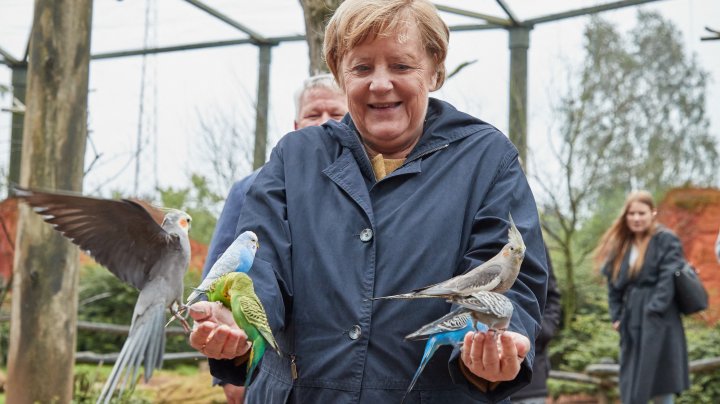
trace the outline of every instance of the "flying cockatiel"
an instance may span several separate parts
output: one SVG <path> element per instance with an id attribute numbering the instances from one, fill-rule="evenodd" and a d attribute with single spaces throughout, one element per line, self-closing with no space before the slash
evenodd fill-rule
<path id="1" fill-rule="evenodd" d="M 510 322 L 513 311 L 512 301 L 502 294 L 488 291 L 480 291 L 467 296 L 455 296 L 447 301 L 453 303 L 469 310 L 475 329 L 479 330 L 476 325 L 481 322 L 487 329 L 501 332 L 506 330 Z"/>
<path id="2" fill-rule="evenodd" d="M 125 388 L 133 389 L 136 383 L 140 365 L 144 365 L 144 378 L 146 382 L 151 378 L 154 369 L 161 367 L 165 341 L 165 308 L 169 308 L 174 315 L 182 303 L 183 293 L 183 278 L 190 262 L 190 248 L 188 234 L 191 218 L 187 213 L 173 209 L 161 209 L 139 200 L 113 200 L 88 197 L 69 193 L 47 192 L 30 189 L 16 188 L 16 196 L 26 202 L 60 233 L 86 252 L 120 279 L 140 290 L 134 309 L 129 333 L 97 402 L 109 402 L 117 388 L 120 395 Z"/>
<path id="3" fill-rule="evenodd" d="M 220 302 L 232 311 L 233 317 L 238 326 L 243 329 L 252 345 L 247 362 L 247 373 L 245 385 L 247 387 L 254 371 L 265 352 L 267 344 L 279 354 L 282 355 L 269 326 L 265 310 L 255 292 L 251 278 L 245 272 L 230 272 L 215 280 L 209 287 L 207 292 L 208 300 L 212 302 Z"/>
<path id="4" fill-rule="evenodd" d="M 447 345 L 458 346 L 462 345 L 465 336 L 468 332 L 477 331 L 472 315 L 471 310 L 464 307 L 460 307 L 437 320 L 425 325 L 416 331 L 406 336 L 406 340 L 427 340 L 421 361 L 403 398 L 403 402 L 413 388 L 424 368 L 440 346 Z"/>
<path id="5" fill-rule="evenodd" d="M 436 284 L 417 289 L 411 292 L 397 295 L 373 298 L 372 300 L 393 299 L 438 298 L 449 298 L 453 296 L 466 296 L 476 292 L 489 291 L 501 293 L 507 291 L 514 283 L 518 275 L 524 256 L 526 248 L 521 235 L 510 215 L 509 220 L 508 241 L 498 254 L 482 264 L 465 273 Z"/>

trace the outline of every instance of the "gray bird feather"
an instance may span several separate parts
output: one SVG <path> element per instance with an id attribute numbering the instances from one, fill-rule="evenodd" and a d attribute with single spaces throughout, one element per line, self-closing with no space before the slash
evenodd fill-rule
<path id="1" fill-rule="evenodd" d="M 513 306 L 511 301 L 505 296 L 499 293 L 484 291 L 480 291 L 467 296 L 455 296 L 447 301 L 458 305 L 469 310 L 469 313 L 476 323 L 480 322 L 486 325 L 490 330 L 503 331 L 509 326 L 513 311 Z"/>
<path id="2" fill-rule="evenodd" d="M 473 321 L 470 308 L 461 307 L 434 321 L 423 326 L 416 331 L 406 336 L 405 339 L 410 340 L 424 340 L 435 334 L 443 332 L 448 332 L 460 330 L 466 327 L 469 321 Z"/>
<path id="3" fill-rule="evenodd" d="M 144 367 L 144 378 L 147 383 L 155 368 L 161 367 L 165 343 L 164 314 L 165 307 L 173 309 L 182 303 L 184 274 L 187 270 L 190 258 L 188 229 L 191 218 L 187 213 L 172 209 L 161 210 L 145 202 L 127 199 L 113 200 L 88 197 L 70 193 L 48 192 L 31 189 L 16 188 L 16 196 L 27 203 L 60 233 L 86 252 L 120 279 L 140 290 L 134 309 L 130 331 L 117 360 L 97 402 L 109 402 L 117 388 L 120 395 L 125 388 L 134 389 L 140 365 Z"/>

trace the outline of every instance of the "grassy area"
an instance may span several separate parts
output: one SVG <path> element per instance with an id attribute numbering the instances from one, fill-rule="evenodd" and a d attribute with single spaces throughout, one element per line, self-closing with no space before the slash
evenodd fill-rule
<path id="1" fill-rule="evenodd" d="M 155 372 L 151 380 L 146 384 L 141 380 L 132 394 L 123 397 L 118 403 L 132 404 L 161 403 L 165 404 L 178 403 L 226 403 L 222 388 L 211 386 L 211 378 L 204 363 L 200 366 L 178 366 L 171 370 L 160 370 Z M 78 364 L 75 369 L 74 403 L 94 403 L 112 367 L 83 364 Z M 0 396 L 0 404 L 5 404 L 5 396 L 3 392 Z"/>

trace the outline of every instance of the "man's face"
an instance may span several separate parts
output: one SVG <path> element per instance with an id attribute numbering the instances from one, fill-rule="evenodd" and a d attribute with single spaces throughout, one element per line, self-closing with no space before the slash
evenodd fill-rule
<path id="1" fill-rule="evenodd" d="M 305 127 L 323 124 L 330 119 L 336 120 L 340 121 L 347 111 L 347 105 L 346 98 L 340 93 L 324 88 L 314 88 L 305 91 L 300 100 L 300 108 L 298 116 L 295 121 L 295 129 L 300 129 Z"/>

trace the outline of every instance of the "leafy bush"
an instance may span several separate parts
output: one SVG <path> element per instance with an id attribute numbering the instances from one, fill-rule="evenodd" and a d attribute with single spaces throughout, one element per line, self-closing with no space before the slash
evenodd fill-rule
<path id="1" fill-rule="evenodd" d="M 688 346 L 689 360 L 705 359 L 715 357 L 720 357 L 720 324 L 713 327 L 709 327 L 693 318 L 689 319 L 686 318 L 684 322 Z M 699 373 L 691 373 L 691 388 L 682 394 L 677 401 L 679 403 L 716 403 L 720 402 L 720 369 L 714 369 L 716 370 Z"/>
<path id="2" fill-rule="evenodd" d="M 600 292 L 596 291 L 590 294 L 595 297 L 590 300 L 586 294 L 583 304 L 574 318 L 574 322 L 562 330 L 550 344 L 550 356 L 553 369 L 582 373 L 589 364 L 597 364 L 606 359 L 619 364 L 619 335 L 611 328 L 607 302 Z M 684 324 L 688 347 L 688 355 L 690 360 L 706 359 L 720 356 L 720 325 L 710 326 L 694 318 L 684 318 Z M 691 388 L 683 393 L 675 402 L 682 404 L 699 403 L 720 403 L 720 368 L 712 371 L 691 374 Z M 573 394 L 597 394 L 600 389 L 591 385 L 549 379 L 548 384 L 550 394 L 554 397 Z M 619 393 L 616 388 L 610 395 L 616 398 Z M 596 288 L 603 293 L 604 288 L 596 284 Z"/>
<path id="3" fill-rule="evenodd" d="M 555 338 L 551 341 L 549 351 L 552 369 L 579 373 L 583 373 L 587 366 L 607 360 L 618 363 L 619 338 L 616 332 L 612 329 L 606 300 L 596 290 L 583 296 L 582 303 L 571 325 L 566 325 Z M 548 384 L 549 391 L 553 397 L 574 394 L 595 394 L 599 392 L 598 387 L 588 384 L 560 381 L 551 379 Z M 588 284 L 578 282 L 584 285 L 583 289 L 593 289 Z M 595 283 L 593 288 L 601 290 L 603 288 Z"/>

